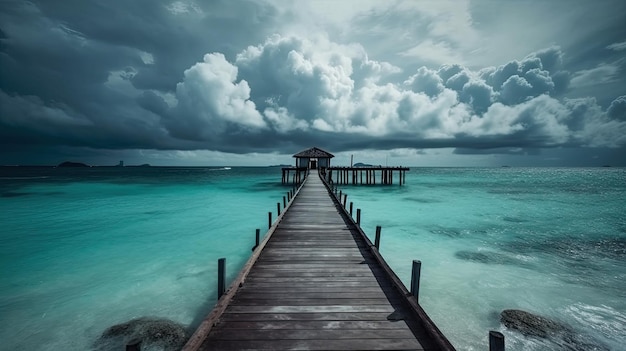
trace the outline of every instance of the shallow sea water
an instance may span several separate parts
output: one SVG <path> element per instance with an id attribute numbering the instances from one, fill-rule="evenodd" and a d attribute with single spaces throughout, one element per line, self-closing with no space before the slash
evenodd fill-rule
<path id="1" fill-rule="evenodd" d="M 422 260 L 421 304 L 458 350 L 484 350 L 488 344 L 487 331 L 498 330 L 505 334 L 507 350 L 556 350 L 588 344 L 615 350 L 623 350 L 626 343 L 626 206 L 626 173 L 625 169 L 504 168 L 500 169 L 418 168 L 409 172 L 405 186 L 379 187 L 341 186 L 355 206 L 362 209 L 362 226 L 367 233 L 374 234 L 376 224 L 382 226 L 381 253 L 408 287 L 410 280 L 411 260 Z M 505 309 L 520 309 L 547 317 L 568 325 L 579 335 L 580 341 L 575 345 L 537 339 L 506 330 L 499 322 L 499 313 Z"/>
<path id="2" fill-rule="evenodd" d="M 216 260 L 226 256 L 228 280 L 232 280 L 251 253 L 255 228 L 267 228 L 267 211 L 273 211 L 290 187 L 280 185 L 280 168 L 114 168 L 76 169 L 34 168 L 0 168 L 0 269 L 0 309 L 2 350 L 86 350 L 108 326 L 142 316 L 165 317 L 194 329 L 216 301 Z M 528 338 L 502 328 L 497 317 L 502 309 L 519 308 L 567 323 L 584 338 L 618 351 L 626 344 L 626 174 L 625 169 L 471 168 L 415 168 L 408 173 L 406 186 L 345 186 L 341 187 L 362 212 L 362 228 L 371 235 L 376 225 L 383 226 L 381 252 L 407 286 L 412 259 L 422 260 L 421 304 L 458 350 L 485 350 L 488 330 L 504 331 L 508 350 L 550 350 L 559 348 L 549 341 Z"/>

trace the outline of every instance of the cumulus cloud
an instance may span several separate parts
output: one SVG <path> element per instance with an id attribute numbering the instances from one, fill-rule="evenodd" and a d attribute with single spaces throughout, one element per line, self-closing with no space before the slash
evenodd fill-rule
<path id="1" fill-rule="evenodd" d="M 420 67 L 417 72 L 417 73 L 409 77 L 404 83 L 410 87 L 412 91 L 417 92 L 422 92 L 431 97 L 439 95 L 444 89 L 443 80 L 437 73 L 436 71 L 430 70 L 425 67 Z"/>
<path id="2" fill-rule="evenodd" d="M 303 38 L 274 36 L 259 46 L 251 46 L 239 54 L 233 64 L 240 68 L 241 77 L 248 81 L 251 89 L 250 98 L 258 106 L 263 106 L 263 116 L 273 131 L 280 134 L 294 129 L 307 130 L 315 136 L 315 131 L 343 136 L 350 134 L 385 139 L 403 140 L 402 145 L 419 145 L 427 139 L 448 146 L 475 144 L 484 147 L 492 146 L 547 147 L 571 145 L 621 145 L 618 136 L 604 132 L 600 134 L 612 140 L 597 138 L 598 127 L 608 120 L 607 111 L 603 111 L 595 101 L 559 100 L 554 78 L 569 74 L 561 69 L 563 52 L 558 48 L 551 48 L 534 53 L 519 61 L 512 61 L 497 67 L 474 71 L 460 65 L 445 65 L 436 70 L 420 67 L 400 84 L 389 83 L 379 84 L 377 79 L 368 80 L 354 74 L 356 68 L 369 61 L 360 47 L 339 45 L 322 38 L 312 41 Z M 612 126 L 621 131 L 624 127 L 620 124 Z M 619 109 L 619 100 L 611 111 Z M 581 114 L 583 104 L 586 112 Z"/>
<path id="3" fill-rule="evenodd" d="M 237 81 L 238 68 L 227 61 L 222 53 L 204 55 L 204 60 L 185 70 L 183 82 L 177 84 L 176 93 L 178 103 L 166 125 L 173 135 L 177 137 L 195 140 L 209 140 L 217 134 L 224 133 L 227 127 L 240 128 L 265 128 L 266 124 L 253 102 L 249 100 L 250 94 L 250 88 L 245 80 Z"/>

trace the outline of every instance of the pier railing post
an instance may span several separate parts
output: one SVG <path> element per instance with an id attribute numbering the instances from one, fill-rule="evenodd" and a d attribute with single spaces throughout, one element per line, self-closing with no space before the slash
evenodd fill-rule
<path id="1" fill-rule="evenodd" d="M 268 212 L 268 229 L 271 228 L 272 224 L 272 212 Z"/>
<path id="2" fill-rule="evenodd" d="M 381 226 L 376 226 L 375 237 L 375 243 L 374 245 L 378 251 L 380 248 L 380 244 L 381 230 Z"/>
<path id="3" fill-rule="evenodd" d="M 259 245 L 260 243 L 260 229 L 256 229 L 255 238 L 255 245 L 252 249 L 253 252 Z"/>
<path id="4" fill-rule="evenodd" d="M 361 209 L 357 209 L 356 214 L 356 224 L 360 226 L 361 213 Z"/>
<path id="5" fill-rule="evenodd" d="M 504 351 L 505 349 L 505 345 L 504 336 L 502 333 L 495 331 L 489 331 L 489 351 Z"/>
<path id="6" fill-rule="evenodd" d="M 281 205 L 279 201 L 277 204 L 277 217 L 280 215 L 281 211 Z"/>
<path id="7" fill-rule="evenodd" d="M 421 271 L 421 261 L 417 260 L 413 260 L 411 277 L 410 290 L 412 296 L 417 300 L 415 301 L 419 303 L 419 291 Z"/>
<path id="8" fill-rule="evenodd" d="M 352 217 L 353 213 L 353 202 L 350 202 L 349 211 L 350 216 Z"/>
<path id="9" fill-rule="evenodd" d="M 286 199 L 284 195 L 283 198 L 283 208 L 286 208 Z"/>
<path id="10" fill-rule="evenodd" d="M 338 199 L 341 203 L 341 201 L 343 194 L 341 189 L 339 192 L 339 196 Z"/>
<path id="11" fill-rule="evenodd" d="M 218 288 L 217 286 L 218 300 L 219 300 L 225 292 L 225 266 L 226 260 L 225 258 L 222 258 L 218 259 Z"/>
<path id="12" fill-rule="evenodd" d="M 345 209 L 347 202 L 347 194 L 344 194 L 343 202 L 343 206 Z"/>
<path id="13" fill-rule="evenodd" d="M 125 348 L 126 351 L 140 351 L 141 347 L 141 341 L 142 340 L 134 339 L 129 342 L 128 343 Z"/>

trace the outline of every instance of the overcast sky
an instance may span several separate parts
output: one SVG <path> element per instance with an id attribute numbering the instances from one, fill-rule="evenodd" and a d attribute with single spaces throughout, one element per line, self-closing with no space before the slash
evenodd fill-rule
<path id="1" fill-rule="evenodd" d="M 0 5 L 0 164 L 56 164 L 66 160 L 81 161 L 95 165 L 116 163 L 166 165 L 263 165 L 293 162 L 291 155 L 314 145 L 337 155 L 334 164 L 347 164 L 354 153 L 356 162 L 422 166 L 498 166 L 502 165 L 575 166 L 626 165 L 626 2 L 622 0 L 514 0 L 351 1 L 225 0 L 197 1 L 125 0 L 65 0 L 27 1 L 1 0 Z"/>

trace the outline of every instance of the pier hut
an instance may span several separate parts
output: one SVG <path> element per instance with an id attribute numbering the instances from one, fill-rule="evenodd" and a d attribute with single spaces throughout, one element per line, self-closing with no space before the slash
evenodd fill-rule
<path id="1" fill-rule="evenodd" d="M 296 160 L 296 167 L 290 167 L 282 168 L 282 184 L 291 183 L 295 185 L 301 183 L 310 169 L 319 169 L 319 173 L 328 183 L 338 185 L 390 185 L 394 184 L 403 185 L 406 181 L 406 172 L 410 170 L 408 167 L 388 166 L 352 166 L 348 167 L 336 166 L 331 166 L 330 160 L 334 155 L 317 147 L 313 147 L 293 155 Z"/>
<path id="2" fill-rule="evenodd" d="M 315 147 L 302 151 L 292 156 L 296 159 L 296 167 L 301 167 L 311 169 L 324 169 L 330 167 L 330 159 L 334 157 L 334 155 L 316 147 Z"/>
<path id="3" fill-rule="evenodd" d="M 282 168 L 282 182 L 283 184 L 291 182 L 294 184 L 300 184 L 310 169 L 320 169 L 321 174 L 325 174 L 325 170 L 330 167 L 330 159 L 334 157 L 334 155 L 326 151 L 316 147 L 314 147 L 302 151 L 292 156 L 296 159 L 295 167 L 288 167 Z"/>

